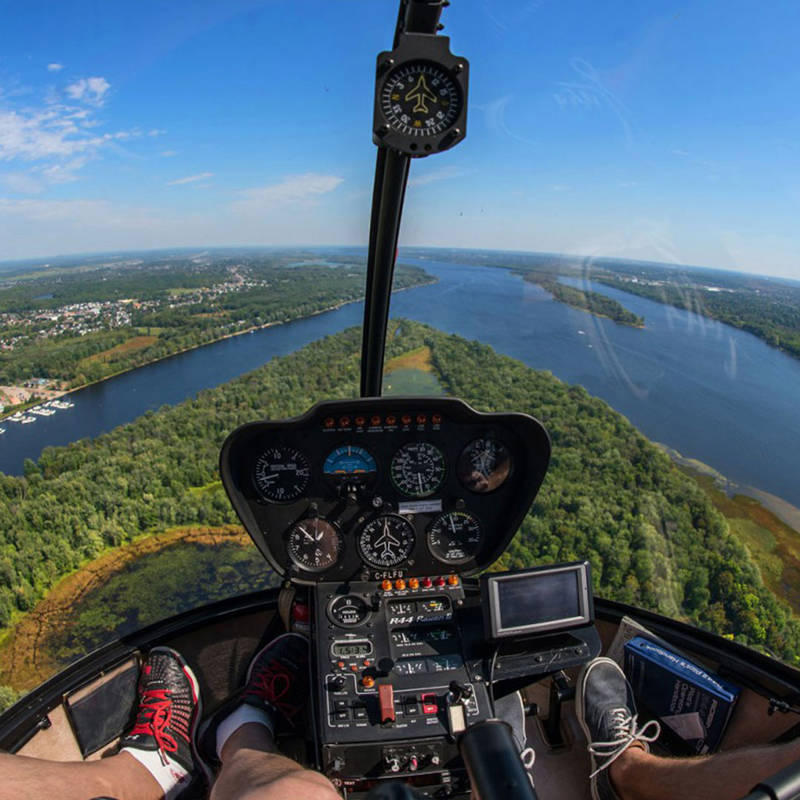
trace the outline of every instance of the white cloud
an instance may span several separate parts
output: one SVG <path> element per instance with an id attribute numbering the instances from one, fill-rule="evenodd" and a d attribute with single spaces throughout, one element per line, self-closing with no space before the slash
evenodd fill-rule
<path id="1" fill-rule="evenodd" d="M 171 181 L 166 184 L 168 186 L 182 185 L 191 183 L 213 177 L 214 173 L 210 172 L 205 172 L 185 177 Z"/>
<path id="2" fill-rule="evenodd" d="M 161 129 L 150 129 L 152 130 L 148 131 L 147 135 L 151 137 L 154 137 L 162 135 L 166 133 L 166 131 Z"/>
<path id="3" fill-rule="evenodd" d="M 334 191 L 345 180 L 338 176 L 315 173 L 307 173 L 301 175 L 289 176 L 274 184 L 242 190 L 238 193 L 238 199 L 233 203 L 232 210 L 239 214 L 261 214 L 288 204 L 313 202 L 317 197 Z"/>
<path id="4" fill-rule="evenodd" d="M 69 97 L 75 100 L 82 101 L 95 105 L 101 105 L 104 101 L 105 96 L 110 89 L 110 85 L 105 78 L 97 76 L 97 77 L 82 78 L 67 86 L 65 91 Z"/>
<path id="5" fill-rule="evenodd" d="M 448 166 L 434 169 L 409 179 L 408 186 L 413 188 L 430 184 L 436 182 L 460 177 L 467 174 L 467 170 L 454 166 Z"/>
<path id="6" fill-rule="evenodd" d="M 47 64 L 46 69 L 50 72 L 56 72 L 62 70 L 64 65 L 56 62 Z"/>
<path id="7" fill-rule="evenodd" d="M 179 152 L 172 150 L 165 150 L 160 153 L 161 156 L 167 158 L 176 156 Z"/>
<path id="8" fill-rule="evenodd" d="M 0 176 L 0 182 L 8 191 L 18 194 L 26 194 L 30 195 L 42 193 L 45 187 L 42 181 L 29 174 L 19 172 L 15 173 L 10 173 Z"/>

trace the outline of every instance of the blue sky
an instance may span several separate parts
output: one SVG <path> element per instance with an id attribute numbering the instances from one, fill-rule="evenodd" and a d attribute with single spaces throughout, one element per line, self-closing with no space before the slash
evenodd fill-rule
<path id="1" fill-rule="evenodd" d="M 391 44 L 397 0 L 178 0 L 171 2 L 0 0 L 0 260 L 115 249 L 238 244 L 365 244 L 375 153 L 371 140 L 374 55 Z M 632 3 L 628 0 L 454 0 L 443 17 L 453 50 L 471 61 L 470 113 L 467 140 L 451 152 L 414 162 L 400 243 L 568 252 L 699 264 L 800 278 L 800 69 L 795 59 L 800 8 L 794 0 Z"/>

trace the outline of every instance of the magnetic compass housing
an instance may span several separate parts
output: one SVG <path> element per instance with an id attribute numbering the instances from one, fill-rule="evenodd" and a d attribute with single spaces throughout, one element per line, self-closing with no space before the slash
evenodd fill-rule
<path id="1" fill-rule="evenodd" d="M 373 129 L 373 141 L 378 145 L 385 146 L 413 157 L 422 157 L 451 148 L 465 137 L 466 133 L 469 64 L 465 58 L 450 53 L 448 37 L 424 34 L 404 34 L 396 49 L 378 54 Z"/>

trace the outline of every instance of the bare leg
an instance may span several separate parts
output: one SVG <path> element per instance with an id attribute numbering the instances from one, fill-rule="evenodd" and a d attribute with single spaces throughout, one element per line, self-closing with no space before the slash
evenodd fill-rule
<path id="1" fill-rule="evenodd" d="M 749 792 L 754 785 L 800 759 L 800 739 L 785 744 L 761 746 L 725 752 L 711 756 L 692 758 L 664 758 L 653 755 L 638 747 L 631 747 L 609 766 L 611 780 L 618 795 L 624 800 L 707 800 L 710 796 L 717 800 L 738 800 Z"/>
<path id="2" fill-rule="evenodd" d="M 87 800 L 94 797 L 106 796 L 126 800 L 158 800 L 164 796 L 161 788 L 149 771 L 131 756 L 124 752 L 115 756 L 91 762 L 59 762 L 8 754 L 0 754 L 0 800 L 19 800 L 23 798 L 39 798 L 52 797 L 61 800 Z"/>
<path id="3" fill-rule="evenodd" d="M 222 749 L 222 767 L 211 792 L 211 800 L 287 800 L 291 798 L 302 798 L 306 800 L 342 800 L 327 778 L 316 772 L 305 769 L 290 759 L 278 754 L 272 735 L 265 726 L 253 723 L 241 725 L 229 738 Z"/>

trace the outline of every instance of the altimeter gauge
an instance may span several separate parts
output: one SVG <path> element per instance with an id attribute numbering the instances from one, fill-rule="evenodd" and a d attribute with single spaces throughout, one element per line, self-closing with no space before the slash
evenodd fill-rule
<path id="1" fill-rule="evenodd" d="M 333 524 L 320 517 L 312 517 L 298 522 L 289 529 L 287 544 L 287 551 L 292 561 L 301 568 L 310 572 L 320 572 L 335 566 L 342 552 L 343 544 L 341 534 Z"/>
<path id="2" fill-rule="evenodd" d="M 401 516 L 393 514 L 386 514 L 374 518 L 365 524 L 361 531 L 358 540 L 359 549 L 364 560 L 374 567 L 383 568 L 395 567 L 405 561 L 412 553 L 415 542 L 414 530 L 411 524 Z"/>
<path id="3" fill-rule="evenodd" d="M 413 156 L 424 156 L 450 148 L 464 138 L 466 130 L 466 112 L 468 64 L 466 60 L 450 54 L 448 37 L 405 34 L 394 51 L 381 53 L 378 58 L 378 76 L 376 88 L 374 120 L 374 142 Z"/>
<path id="4" fill-rule="evenodd" d="M 311 468 L 308 458 L 300 451 L 294 448 L 285 446 L 275 446 L 267 449 L 257 458 L 253 472 L 253 482 L 256 489 L 264 499 L 274 502 L 290 502 L 300 497 L 308 487 L 311 476 Z"/>
<path id="5" fill-rule="evenodd" d="M 431 524 L 428 531 L 427 540 L 429 549 L 433 556 L 444 563 L 453 564 L 461 564 L 475 557 L 482 540 L 482 528 L 480 522 L 473 514 L 463 511 L 452 511 L 439 515 Z"/>
<path id="6" fill-rule="evenodd" d="M 428 442 L 411 442 L 401 447 L 392 458 L 390 468 L 390 476 L 395 487 L 408 496 L 416 498 L 421 498 L 429 496 L 436 492 L 441 486 L 445 476 L 445 461 L 442 452 L 435 446 Z"/>
<path id="7" fill-rule="evenodd" d="M 501 442 L 493 438 L 486 438 L 475 439 L 465 447 L 458 460 L 457 472 L 460 482 L 470 491 L 478 493 L 488 493 L 500 487 L 505 481 L 510 473 L 512 465 L 511 455 L 507 447 Z"/>

